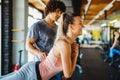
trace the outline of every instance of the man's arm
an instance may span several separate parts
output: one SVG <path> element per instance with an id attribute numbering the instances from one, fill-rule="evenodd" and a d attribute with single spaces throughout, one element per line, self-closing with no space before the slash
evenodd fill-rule
<path id="1" fill-rule="evenodd" d="M 26 50 L 34 55 L 39 57 L 41 60 L 42 62 L 46 57 L 46 53 L 43 52 L 35 48 L 33 45 L 34 44 L 36 40 L 32 38 L 28 38 L 27 40 L 26 38 Z"/>
<path id="2" fill-rule="evenodd" d="M 40 50 L 38 50 L 32 45 L 35 43 L 35 39 L 31 38 L 27 38 L 29 39 L 26 39 L 26 50 L 33 54 L 33 55 L 37 56 L 39 51 Z"/>

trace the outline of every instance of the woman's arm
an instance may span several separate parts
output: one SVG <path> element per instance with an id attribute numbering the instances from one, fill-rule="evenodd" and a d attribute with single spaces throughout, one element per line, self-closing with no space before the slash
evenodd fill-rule
<path id="1" fill-rule="evenodd" d="M 113 44 L 111 48 L 114 48 L 115 47 L 117 43 L 117 39 L 114 39 L 114 40 Z"/>
<path id="2" fill-rule="evenodd" d="M 57 47 L 56 45 L 58 51 L 60 54 L 62 62 L 63 71 L 64 75 L 66 78 L 70 78 L 75 68 L 77 57 L 77 55 L 73 55 L 72 51 L 73 51 L 75 50 L 71 50 L 71 43 L 70 45 L 67 41 L 63 40 L 59 40 L 57 43 Z"/>
<path id="3" fill-rule="evenodd" d="M 79 52 L 78 48 L 79 50 L 79 45 L 77 43 L 73 43 L 71 46 L 72 53 L 71 51 L 72 54 L 71 55 L 72 64 L 73 68 L 72 66 L 74 72 L 75 69 L 77 60 L 77 59 Z"/>
<path id="4" fill-rule="evenodd" d="M 119 35 L 115 35 L 113 44 L 111 48 L 113 48 L 117 45 L 118 41 Z"/>

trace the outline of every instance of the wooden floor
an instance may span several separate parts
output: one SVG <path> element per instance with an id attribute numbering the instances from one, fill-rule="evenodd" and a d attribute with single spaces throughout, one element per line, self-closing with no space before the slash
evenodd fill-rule
<path id="1" fill-rule="evenodd" d="M 110 70 L 106 63 L 104 62 L 100 54 L 101 53 L 101 49 L 97 48 L 82 48 L 81 51 L 82 54 L 83 52 L 83 58 L 81 59 L 81 63 L 83 70 L 83 72 L 82 79 L 79 80 L 109 80 L 109 74 Z"/>

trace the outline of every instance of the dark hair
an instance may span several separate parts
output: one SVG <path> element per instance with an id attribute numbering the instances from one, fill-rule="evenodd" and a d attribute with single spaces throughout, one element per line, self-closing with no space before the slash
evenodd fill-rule
<path id="1" fill-rule="evenodd" d="M 46 6 L 45 10 L 45 14 L 46 16 L 49 12 L 53 12 L 57 9 L 59 9 L 63 12 L 67 11 L 66 10 L 65 4 L 63 2 L 54 0 L 50 0 Z"/>
<path id="2" fill-rule="evenodd" d="M 63 33 L 65 36 L 68 30 L 68 26 L 69 24 L 73 24 L 74 22 L 74 17 L 79 16 L 79 15 L 72 13 L 66 14 L 68 13 L 64 13 L 63 16 Z"/>

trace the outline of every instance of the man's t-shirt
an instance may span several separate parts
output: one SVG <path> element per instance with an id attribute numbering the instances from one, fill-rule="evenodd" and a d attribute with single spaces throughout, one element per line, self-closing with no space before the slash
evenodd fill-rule
<path id="1" fill-rule="evenodd" d="M 47 23 L 43 20 L 41 20 L 35 23 L 31 26 L 27 36 L 27 38 L 34 38 L 36 41 L 34 45 L 36 48 L 44 52 L 48 53 L 52 47 L 54 43 L 55 37 L 56 39 L 57 25 L 53 26 L 55 27 L 49 27 Z"/>

